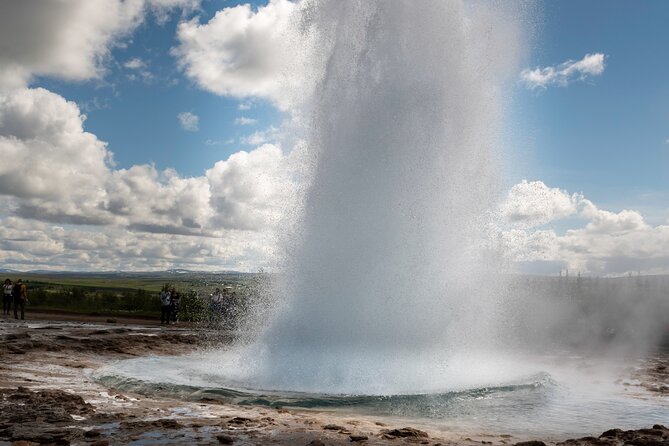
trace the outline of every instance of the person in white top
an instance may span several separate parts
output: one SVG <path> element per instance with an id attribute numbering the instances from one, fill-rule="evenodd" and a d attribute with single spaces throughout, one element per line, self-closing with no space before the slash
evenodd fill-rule
<path id="1" fill-rule="evenodd" d="M 9 278 L 4 281 L 3 290 L 3 315 L 10 315 L 10 310 L 12 299 L 13 284 Z"/>

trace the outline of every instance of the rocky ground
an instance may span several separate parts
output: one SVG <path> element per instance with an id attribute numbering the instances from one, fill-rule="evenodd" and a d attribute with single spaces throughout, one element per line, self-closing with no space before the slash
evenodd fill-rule
<path id="1" fill-rule="evenodd" d="M 490 444 L 501 445 L 542 446 L 543 442 L 503 435 L 471 434 L 433 432 L 420 426 L 388 425 L 372 417 L 352 416 L 323 412 L 240 406 L 207 400 L 187 401 L 160 396 L 135 394 L 111 390 L 94 381 L 90 372 L 110 361 L 148 354 L 157 355 L 184 353 L 209 345 L 230 342 L 230 335 L 178 326 L 162 327 L 150 321 L 109 321 L 104 319 L 79 322 L 45 320 L 28 322 L 0 321 L 0 445 L 139 445 L 191 444 L 212 445 L 224 444 L 245 445 L 283 444 L 296 445 L 334 445 L 349 444 L 380 445 L 416 444 L 437 445 L 475 445 Z M 627 445 L 646 446 L 669 445 L 669 428 L 656 425 L 634 431 L 609 430 L 599 436 L 557 442 L 544 439 L 546 443 L 566 446 L 595 445 L 609 446 Z M 661 358 L 636 371 L 633 384 L 658 392 L 667 392 L 669 384 L 666 360 Z"/>

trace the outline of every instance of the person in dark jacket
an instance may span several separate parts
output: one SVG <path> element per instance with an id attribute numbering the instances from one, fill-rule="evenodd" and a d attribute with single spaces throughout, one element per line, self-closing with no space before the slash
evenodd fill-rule
<path id="1" fill-rule="evenodd" d="M 170 313 L 173 323 L 178 323 L 178 314 L 179 310 L 180 296 L 176 289 L 173 287 L 170 291 L 170 305 L 171 309 Z"/>
<path id="2" fill-rule="evenodd" d="M 17 310 L 21 309 L 20 310 L 21 316 L 21 320 L 23 320 L 25 315 L 25 306 L 28 299 L 27 288 L 20 278 L 14 286 L 13 290 L 13 294 L 14 314 L 15 319 L 19 319 Z"/>

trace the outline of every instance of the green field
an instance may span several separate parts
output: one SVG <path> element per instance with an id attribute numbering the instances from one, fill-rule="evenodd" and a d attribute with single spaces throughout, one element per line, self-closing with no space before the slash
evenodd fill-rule
<path id="1" fill-rule="evenodd" d="M 257 293 L 262 274 L 228 273 L 213 274 L 193 272 L 179 273 L 160 272 L 158 273 L 101 273 L 97 274 L 75 273 L 5 273 L 11 280 L 15 281 L 21 278 L 28 287 L 29 293 L 30 308 L 37 310 L 55 310 L 82 313 L 153 317 L 158 317 L 160 313 L 159 292 L 165 284 L 177 289 L 181 298 L 181 318 L 187 320 L 202 318 L 208 307 L 209 297 L 216 287 L 223 289 L 230 304 L 243 309 Z"/>

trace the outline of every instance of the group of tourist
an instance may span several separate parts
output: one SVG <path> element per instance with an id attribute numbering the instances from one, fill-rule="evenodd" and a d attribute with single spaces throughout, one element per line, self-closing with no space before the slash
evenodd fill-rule
<path id="1" fill-rule="evenodd" d="M 161 307 L 161 324 L 165 324 L 176 323 L 178 319 L 179 304 L 180 298 L 179 294 L 174 287 L 170 287 L 167 283 L 161 291 L 160 295 Z"/>
<path id="2" fill-rule="evenodd" d="M 232 316 L 230 308 L 231 303 L 230 299 L 231 297 L 227 289 L 223 291 L 217 287 L 214 292 L 210 295 L 209 308 L 209 322 L 218 325 L 224 322 L 231 322 L 227 320 Z M 159 295 L 161 307 L 161 325 L 175 323 L 178 321 L 180 296 L 175 287 L 165 283 Z"/>
<path id="3" fill-rule="evenodd" d="M 20 319 L 23 320 L 25 316 L 25 308 L 28 301 L 28 293 L 26 285 L 19 278 L 15 284 L 8 278 L 4 281 L 3 290 L 3 316 L 10 315 L 10 311 L 13 303 L 13 313 L 15 319 L 19 319 L 19 310 L 20 312 Z"/>

